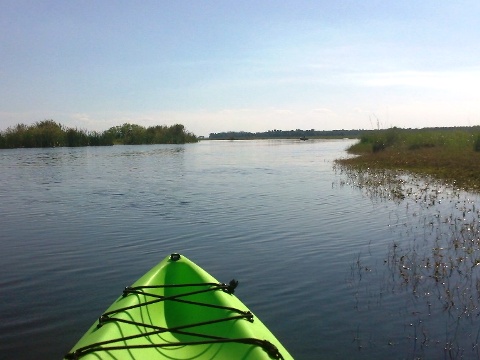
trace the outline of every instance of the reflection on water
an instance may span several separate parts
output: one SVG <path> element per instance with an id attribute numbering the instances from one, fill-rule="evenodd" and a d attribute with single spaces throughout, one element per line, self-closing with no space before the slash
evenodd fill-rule
<path id="1" fill-rule="evenodd" d="M 351 266 L 350 283 L 356 289 L 355 305 L 359 312 L 376 312 L 383 306 L 390 306 L 389 297 L 404 298 L 404 305 L 391 310 L 403 318 L 404 340 L 392 339 L 387 342 L 389 346 L 407 347 L 409 358 L 424 358 L 479 358 L 480 326 L 480 212 L 477 195 L 464 192 L 449 184 L 440 184 L 424 178 L 390 171 L 357 171 L 350 168 L 338 168 L 345 176 L 341 184 L 345 186 L 349 185 L 358 189 L 373 202 L 394 200 L 398 207 L 390 212 L 390 228 L 393 240 L 388 246 L 382 263 L 372 263 L 368 254 L 359 254 Z M 355 338 L 361 348 L 364 344 L 360 335 Z"/>

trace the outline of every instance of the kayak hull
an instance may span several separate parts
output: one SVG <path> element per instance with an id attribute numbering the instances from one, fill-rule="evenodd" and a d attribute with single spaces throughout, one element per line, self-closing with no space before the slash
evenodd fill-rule
<path id="1" fill-rule="evenodd" d="M 291 355 L 260 320 L 233 294 L 236 283 L 232 280 L 231 285 L 222 284 L 204 270 L 184 256 L 172 254 L 154 267 L 128 288 L 124 292 L 91 327 L 64 358 L 69 359 L 191 359 L 292 359 Z"/>

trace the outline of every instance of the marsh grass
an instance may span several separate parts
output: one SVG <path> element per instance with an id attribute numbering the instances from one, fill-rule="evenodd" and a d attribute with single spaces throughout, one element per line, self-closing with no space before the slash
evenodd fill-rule
<path id="1" fill-rule="evenodd" d="M 447 183 L 454 183 L 463 189 L 480 191 L 480 127 L 457 129 L 425 129 L 415 130 L 394 128 L 385 130 L 373 131 L 364 133 L 358 143 L 349 148 L 348 152 L 359 156 L 338 160 L 338 163 L 358 169 L 379 169 L 407 171 L 413 173 L 427 175 Z"/>
<path id="2" fill-rule="evenodd" d="M 394 201 L 397 205 L 390 215 L 391 222 L 388 226 L 392 234 L 392 239 L 385 248 L 385 255 L 382 263 L 372 264 L 369 256 L 359 254 L 351 264 L 351 282 L 356 289 L 355 307 L 363 311 L 377 311 L 361 303 L 372 303 L 372 297 L 377 305 L 388 295 L 403 299 L 404 308 L 394 310 L 402 314 L 405 327 L 404 333 L 398 330 L 389 335 L 388 345 L 411 343 L 406 352 L 407 358 L 438 358 L 439 354 L 445 359 L 480 358 L 480 210 L 478 195 L 461 190 L 453 183 L 447 184 L 434 178 L 385 169 L 361 169 L 340 165 L 336 168 L 343 176 L 342 185 L 356 188 L 375 201 Z"/>

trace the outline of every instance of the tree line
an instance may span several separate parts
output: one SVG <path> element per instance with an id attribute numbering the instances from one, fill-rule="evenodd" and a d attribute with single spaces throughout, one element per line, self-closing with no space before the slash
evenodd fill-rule
<path id="1" fill-rule="evenodd" d="M 0 132 L 0 148 L 11 148 L 60 147 L 99 146 L 107 146 L 117 144 L 131 145 L 148 144 L 180 144 L 198 141 L 197 137 L 193 134 L 186 131 L 184 126 L 180 124 L 176 124 L 171 126 L 154 126 L 146 128 L 139 125 L 126 123 L 120 126 L 112 127 L 104 132 L 90 131 L 82 129 L 66 127 L 52 120 L 43 120 L 31 125 L 19 124 Z"/>
<path id="2" fill-rule="evenodd" d="M 457 127 L 433 127 L 418 129 L 414 129 L 408 128 L 404 129 L 395 127 L 388 129 L 364 130 L 365 129 L 341 130 L 313 130 L 315 129 L 305 130 L 300 129 L 292 130 L 271 130 L 263 132 L 256 132 L 234 131 L 214 133 L 210 133 L 209 139 L 216 140 L 240 140 L 263 139 L 273 139 L 277 138 L 282 139 L 294 138 L 292 139 L 323 138 L 361 138 L 367 136 L 393 132 L 401 130 L 407 133 L 436 132 L 442 132 L 444 133 L 462 131 L 470 132 L 480 130 L 480 126 L 467 127 L 463 126 Z"/>
<path id="3" fill-rule="evenodd" d="M 263 132 L 247 132 L 243 131 L 235 132 L 234 131 L 215 133 L 210 133 L 209 139 L 218 140 L 231 140 L 235 139 L 239 140 L 258 139 L 292 138 L 358 138 L 363 130 L 323 130 L 321 131 L 312 129 L 308 130 L 297 129 L 295 130 L 278 130 L 276 129 Z"/>

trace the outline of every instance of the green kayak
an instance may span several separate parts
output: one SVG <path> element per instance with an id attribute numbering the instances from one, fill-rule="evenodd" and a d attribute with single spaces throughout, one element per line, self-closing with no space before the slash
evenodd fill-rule
<path id="1" fill-rule="evenodd" d="M 220 283 L 200 267 L 182 255 L 172 254 L 149 271 L 131 286 L 126 288 L 123 293 L 100 317 L 65 357 L 65 359 L 238 359 L 294 359 L 267 328 L 233 293 L 238 283 L 234 279 L 228 284 Z"/>

